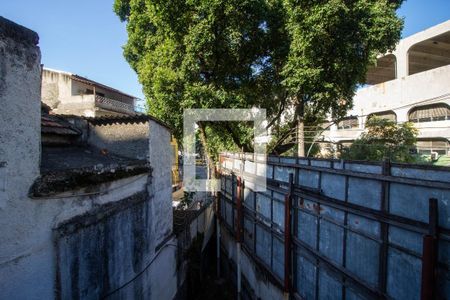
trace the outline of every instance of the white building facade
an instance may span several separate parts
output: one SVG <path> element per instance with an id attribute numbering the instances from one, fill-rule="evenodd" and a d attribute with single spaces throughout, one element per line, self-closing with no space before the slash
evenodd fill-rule
<path id="1" fill-rule="evenodd" d="M 367 86 L 359 89 L 354 98 L 354 107 L 348 113 L 348 117 L 337 124 L 333 124 L 330 128 L 322 133 L 321 140 L 328 142 L 346 145 L 358 138 L 364 132 L 366 120 L 373 115 L 394 120 L 399 123 L 410 121 L 419 129 L 417 148 L 419 154 L 429 154 L 436 151 L 439 155 L 450 155 L 450 24 L 450 20 L 401 40 L 394 51 L 379 57 L 376 66 L 369 68 L 366 78 Z"/>
<path id="2" fill-rule="evenodd" d="M 133 96 L 89 79 L 72 73 L 45 68 L 43 68 L 42 75 L 42 89 L 41 91 L 42 101 L 50 107 L 55 114 L 67 114 L 80 115 L 88 117 L 96 117 L 108 115 L 118 116 L 123 115 L 135 115 L 135 103 L 137 99 Z"/>

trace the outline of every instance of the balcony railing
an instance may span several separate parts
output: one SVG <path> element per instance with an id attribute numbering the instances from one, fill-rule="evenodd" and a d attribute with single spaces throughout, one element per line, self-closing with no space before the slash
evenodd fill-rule
<path id="1" fill-rule="evenodd" d="M 96 106 L 105 109 L 123 113 L 135 113 L 134 106 L 131 104 L 126 103 L 101 96 L 97 95 L 95 95 L 95 102 Z"/>

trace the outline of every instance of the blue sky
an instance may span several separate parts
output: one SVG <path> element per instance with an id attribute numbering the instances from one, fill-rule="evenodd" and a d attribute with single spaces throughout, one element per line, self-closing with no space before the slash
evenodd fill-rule
<path id="1" fill-rule="evenodd" d="M 0 5 L 0 15 L 36 31 L 40 37 L 40 44 L 42 55 L 42 63 L 47 67 L 75 73 L 103 83 L 143 99 L 141 87 L 134 72 L 122 56 L 122 47 L 126 42 L 127 37 L 125 24 L 120 22 L 112 10 L 113 0 L 80 0 L 74 1 L 52 0 L 1 0 Z M 403 38 L 429 27 L 450 19 L 450 0 L 407 0 L 397 14 L 405 18 L 405 27 L 403 33 Z"/>

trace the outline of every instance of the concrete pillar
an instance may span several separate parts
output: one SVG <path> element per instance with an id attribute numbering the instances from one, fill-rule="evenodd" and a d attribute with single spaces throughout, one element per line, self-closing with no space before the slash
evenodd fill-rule
<path id="1" fill-rule="evenodd" d="M 393 54 L 395 55 L 396 59 L 396 74 L 397 79 L 402 78 L 408 76 L 408 50 L 407 45 L 403 45 L 399 44 L 395 52 Z"/>
<path id="2" fill-rule="evenodd" d="M 154 216 L 153 221 L 155 240 L 155 246 L 157 246 L 167 238 L 172 232 L 172 182 L 171 178 L 172 174 L 172 150 L 170 142 L 171 140 L 171 133 L 169 129 L 156 121 L 150 119 L 149 124 L 149 162 L 152 169 L 152 180 L 150 187 L 151 204 L 153 207 L 153 211 L 158 211 L 158 214 Z"/>
<path id="3" fill-rule="evenodd" d="M 33 264 L 33 242 L 40 239 L 39 231 L 40 227 L 36 220 L 40 212 L 28 196 L 28 190 L 39 173 L 40 149 L 40 97 L 41 76 L 40 53 L 38 45 L 38 35 L 33 31 L 0 17 L 0 173 L 0 299 L 27 299 L 48 298 L 53 295 L 53 286 L 54 278 L 50 271 L 43 276 L 37 270 L 37 266 Z M 36 246 L 35 253 L 41 257 L 45 256 L 43 249 Z M 49 266 L 48 260 L 43 266 Z M 46 277 L 52 277 L 49 281 Z"/>
<path id="4" fill-rule="evenodd" d="M 7 178 L 6 189 L 12 192 L 16 189 L 14 185 L 25 186 L 30 185 L 39 172 L 40 146 L 40 83 L 41 79 L 40 51 L 37 45 L 39 37 L 36 33 L 26 28 L 0 17 L 0 126 L 0 161 L 4 166 Z M 20 196 L 26 197 L 28 190 L 22 190 Z"/>

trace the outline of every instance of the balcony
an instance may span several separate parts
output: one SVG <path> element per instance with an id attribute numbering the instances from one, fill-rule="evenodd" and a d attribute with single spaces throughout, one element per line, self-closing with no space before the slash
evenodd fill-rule
<path id="1" fill-rule="evenodd" d="M 135 110 L 133 105 L 112 99 L 97 95 L 95 95 L 95 105 L 96 107 L 111 111 L 128 114 L 135 114 Z"/>

